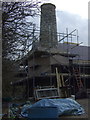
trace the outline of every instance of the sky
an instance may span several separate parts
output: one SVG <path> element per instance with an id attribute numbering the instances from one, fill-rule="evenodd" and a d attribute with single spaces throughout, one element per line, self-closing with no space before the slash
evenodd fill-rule
<path id="1" fill-rule="evenodd" d="M 67 27 L 69 32 L 70 32 L 74 30 L 75 29 L 79 30 L 78 31 L 79 39 L 80 44 L 82 42 L 84 42 L 80 45 L 84 45 L 87 46 L 88 44 L 88 4 L 89 0 L 49 0 L 49 2 L 54 4 L 56 7 L 57 24 L 57 31 L 60 32 L 65 32 Z"/>
<path id="2" fill-rule="evenodd" d="M 69 33 L 75 29 L 79 30 L 78 31 L 79 39 L 79 43 L 83 42 L 82 43 L 82 44 L 79 45 L 83 45 L 87 46 L 88 44 L 88 4 L 89 0 L 46 0 L 46 4 L 48 2 L 54 4 L 56 7 L 56 14 L 57 28 L 57 32 L 62 33 L 62 32 L 66 32 L 66 28 L 68 28 L 68 33 Z M 39 22 L 40 24 L 40 20 L 39 18 Z"/>
<path id="3" fill-rule="evenodd" d="M 70 13 L 79 15 L 83 18 L 88 18 L 88 4 L 89 0 L 50 0 L 48 1 L 56 5 L 56 9 L 62 11 L 66 11 Z"/>

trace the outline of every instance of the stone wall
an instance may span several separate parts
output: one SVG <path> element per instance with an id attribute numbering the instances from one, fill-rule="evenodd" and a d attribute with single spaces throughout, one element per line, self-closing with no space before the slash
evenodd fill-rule
<path id="1" fill-rule="evenodd" d="M 54 5 L 50 3 L 46 3 L 46 4 L 41 5 L 41 16 L 40 31 L 40 45 L 43 47 L 49 48 L 52 47 L 56 47 L 58 43 L 57 38 L 57 29 L 56 22 L 56 18 L 55 7 L 56 9 L 55 5 Z"/>

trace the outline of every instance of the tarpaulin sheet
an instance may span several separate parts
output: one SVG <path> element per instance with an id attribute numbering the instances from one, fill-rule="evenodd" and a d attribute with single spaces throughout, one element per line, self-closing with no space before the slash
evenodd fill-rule
<path id="1" fill-rule="evenodd" d="M 23 109 L 22 110 L 22 114 L 24 117 L 28 117 L 29 116 L 28 113 L 29 115 L 28 111 L 27 113 L 28 109 L 31 109 L 35 107 L 57 107 L 58 111 L 56 112 L 58 112 L 58 116 L 65 115 L 80 115 L 85 113 L 85 112 L 81 105 L 74 100 L 69 98 L 65 98 L 63 99 L 43 99 L 35 103 L 34 104 Z"/>

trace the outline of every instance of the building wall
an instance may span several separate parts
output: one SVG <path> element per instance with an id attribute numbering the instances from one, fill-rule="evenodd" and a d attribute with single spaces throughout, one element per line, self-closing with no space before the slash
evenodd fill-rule
<path id="1" fill-rule="evenodd" d="M 29 77 L 38 76 L 45 74 L 45 73 L 49 73 L 50 71 L 50 58 L 48 57 L 39 57 L 32 59 L 28 62 L 29 70 Z"/>
<path id="2" fill-rule="evenodd" d="M 54 55 L 50 58 L 52 59 L 50 60 L 52 65 L 55 64 L 68 65 L 69 63 L 69 59 L 66 57 L 59 55 Z"/>

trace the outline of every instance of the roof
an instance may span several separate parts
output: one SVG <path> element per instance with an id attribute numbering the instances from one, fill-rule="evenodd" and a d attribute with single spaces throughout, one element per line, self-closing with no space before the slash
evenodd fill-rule
<path id="1" fill-rule="evenodd" d="M 72 44 L 62 43 L 64 44 L 60 43 L 58 45 L 58 49 L 66 52 L 67 51 L 68 51 L 72 54 L 78 54 L 77 58 L 83 60 L 90 60 L 89 54 L 90 52 L 90 46 L 80 46 Z"/>
<path id="2" fill-rule="evenodd" d="M 59 43 L 57 47 L 58 48 L 49 48 L 51 49 L 48 48 L 38 47 L 33 50 L 32 48 L 27 55 L 22 58 L 22 63 L 23 63 L 27 64 L 28 58 L 29 60 L 33 58 L 33 56 L 34 54 L 34 57 L 43 56 L 58 55 L 65 57 L 71 57 L 76 60 L 78 59 L 84 61 L 90 61 L 89 53 L 90 51 L 90 47 L 88 46 L 79 46 L 75 44 L 60 43 Z"/>

